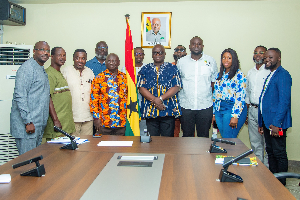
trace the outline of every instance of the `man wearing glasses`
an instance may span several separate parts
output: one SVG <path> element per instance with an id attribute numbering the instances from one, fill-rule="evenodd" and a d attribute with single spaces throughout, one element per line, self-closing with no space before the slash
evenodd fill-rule
<path id="1" fill-rule="evenodd" d="M 259 98 L 262 91 L 265 80 L 270 73 L 270 70 L 265 68 L 264 59 L 264 54 L 267 50 L 267 48 L 263 46 L 257 46 L 254 51 L 253 58 L 255 65 L 253 68 L 248 71 L 247 78 L 246 98 L 245 101 L 247 105 L 248 109 L 248 127 L 250 143 L 255 155 L 261 160 L 261 162 L 268 166 L 268 162 L 267 153 L 264 157 L 265 146 L 265 142 L 264 135 L 261 135 L 258 131 L 258 112 Z"/>
<path id="2" fill-rule="evenodd" d="M 209 128 L 210 130 L 213 114 L 213 109 L 212 92 L 215 79 L 218 73 L 217 66 L 214 58 L 203 53 L 203 47 L 204 49 L 203 41 L 200 37 L 196 36 L 190 40 L 190 47 L 191 54 L 184 57 L 178 60 L 177 66 L 179 70 L 182 77 L 183 87 L 179 94 L 179 98 L 182 108 L 181 125 L 183 132 L 183 137 L 194 137 L 195 127 L 196 123 L 197 135 L 199 137 L 209 137 Z"/>
<path id="3" fill-rule="evenodd" d="M 94 74 L 95 77 L 100 73 L 106 70 L 105 61 L 107 57 L 108 53 L 108 47 L 105 41 L 101 41 L 96 44 L 95 53 L 95 57 L 92 59 L 86 62 L 86 66 L 92 70 Z"/>
<path id="4" fill-rule="evenodd" d="M 146 120 L 147 127 L 147 131 L 153 136 L 165 136 L 174 137 L 175 116 L 181 116 L 181 108 L 178 99 L 177 95 L 178 91 L 182 88 L 182 84 L 180 74 L 176 66 L 164 61 L 166 55 L 164 46 L 158 44 L 153 47 L 152 52 L 152 57 L 154 62 L 146 65 L 139 71 L 138 75 L 138 79 L 137 86 L 142 96 L 141 111 L 142 118 Z"/>
<path id="5" fill-rule="evenodd" d="M 174 53 L 173 55 L 175 62 L 171 63 L 174 65 L 176 65 L 178 60 L 183 57 L 187 55 L 186 50 L 186 48 L 184 46 L 180 45 L 179 45 L 174 49 Z"/>
<path id="6" fill-rule="evenodd" d="M 35 44 L 33 52 L 34 53 L 33 58 L 31 58 L 22 64 L 19 68 L 16 74 L 15 83 L 10 119 L 10 132 L 13 137 L 15 137 L 16 144 L 20 155 L 40 145 L 42 141 L 42 139 L 47 122 L 49 114 L 50 88 L 48 77 L 43 65 L 49 59 L 50 53 L 50 48 L 47 42 L 40 41 Z"/>

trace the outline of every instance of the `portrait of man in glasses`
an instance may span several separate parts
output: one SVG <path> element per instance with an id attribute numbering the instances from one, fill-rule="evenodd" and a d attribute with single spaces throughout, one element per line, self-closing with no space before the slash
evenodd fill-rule
<path id="1" fill-rule="evenodd" d="M 141 109 L 141 113 L 142 119 L 146 119 L 147 130 L 150 135 L 155 136 L 163 136 L 174 137 L 175 117 L 181 115 L 181 109 L 178 98 L 178 92 L 182 87 L 181 77 L 177 67 L 168 62 L 164 62 L 166 53 L 165 54 L 165 49 L 162 45 L 158 44 L 153 47 L 152 52 L 152 57 L 154 62 L 146 65 L 139 71 L 138 75 L 138 79 L 137 86 L 142 96 Z"/>
<path id="2" fill-rule="evenodd" d="M 147 33 L 146 31 L 146 41 L 149 41 L 155 43 L 153 44 L 158 44 L 162 42 L 166 42 L 166 32 L 163 30 L 161 30 L 165 28 L 163 27 L 162 29 L 162 19 L 158 18 L 153 18 L 151 22 L 151 31 L 150 29 Z M 150 27 L 149 25 L 148 27 Z"/>

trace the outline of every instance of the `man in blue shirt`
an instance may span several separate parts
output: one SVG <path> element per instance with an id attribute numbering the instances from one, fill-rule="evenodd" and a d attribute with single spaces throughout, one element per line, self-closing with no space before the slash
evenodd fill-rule
<path id="1" fill-rule="evenodd" d="M 181 109 L 178 98 L 178 92 L 182 87 L 182 83 L 181 79 L 180 74 L 176 66 L 164 61 L 166 53 L 165 54 L 165 49 L 162 45 L 158 44 L 153 47 L 152 52 L 153 63 L 150 63 L 142 67 L 138 74 L 138 79 L 137 86 L 142 96 L 141 111 L 142 119 L 146 119 L 147 131 L 153 136 L 165 136 L 174 137 L 175 116 L 181 116 Z"/>
<path id="2" fill-rule="evenodd" d="M 97 75 L 105 70 L 106 70 L 105 61 L 108 54 L 108 47 L 105 41 L 101 41 L 96 44 L 95 53 L 95 57 L 92 59 L 86 62 L 86 66 L 92 70 L 96 78 Z"/>

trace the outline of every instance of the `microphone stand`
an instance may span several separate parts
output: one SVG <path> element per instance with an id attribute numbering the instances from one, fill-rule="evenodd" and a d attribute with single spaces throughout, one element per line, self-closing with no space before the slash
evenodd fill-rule
<path id="1" fill-rule="evenodd" d="M 36 168 L 34 168 L 28 171 L 21 174 L 19 175 L 24 176 L 31 176 L 40 177 L 45 174 L 45 169 L 43 164 L 41 165 L 39 164 L 39 160 L 43 159 L 43 158 L 42 154 L 41 156 L 36 157 L 29 160 L 18 163 L 14 165 L 12 165 L 13 169 L 35 162 L 36 166 Z"/>
<path id="2" fill-rule="evenodd" d="M 230 165 L 235 162 L 236 162 L 254 152 L 253 151 L 252 149 L 249 150 L 241 154 L 227 162 L 223 164 L 223 168 L 225 169 L 221 169 L 219 176 L 220 182 L 243 182 L 243 179 L 239 176 L 233 173 L 227 171 L 229 166 Z"/>
<path id="3" fill-rule="evenodd" d="M 226 153 L 228 152 L 224 149 L 216 145 L 216 142 L 219 142 L 228 144 L 235 145 L 236 143 L 232 141 L 220 139 L 218 138 L 211 138 L 212 141 L 214 141 L 211 145 L 209 151 L 211 153 Z"/>
<path id="4" fill-rule="evenodd" d="M 78 148 L 77 144 L 75 140 L 75 137 L 74 137 L 70 135 L 66 132 L 59 128 L 55 126 L 54 125 L 54 129 L 59 132 L 65 135 L 70 138 L 71 142 L 71 143 L 61 147 L 60 149 L 67 149 L 74 150 Z"/>

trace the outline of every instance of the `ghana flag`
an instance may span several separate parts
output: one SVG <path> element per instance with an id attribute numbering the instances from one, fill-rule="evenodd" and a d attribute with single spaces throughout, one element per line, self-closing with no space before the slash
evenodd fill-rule
<path id="1" fill-rule="evenodd" d="M 140 115 L 138 101 L 138 94 L 136 84 L 137 81 L 136 78 L 135 61 L 133 45 L 131 32 L 128 20 L 128 18 L 126 18 L 127 27 L 126 30 L 125 51 L 125 64 L 127 80 L 128 90 L 127 106 L 127 110 L 126 129 L 125 136 L 140 136 L 140 130 L 139 125 Z"/>
<path id="2" fill-rule="evenodd" d="M 147 17 L 146 24 L 146 32 L 149 32 L 151 29 L 151 24 L 150 17 Z"/>

